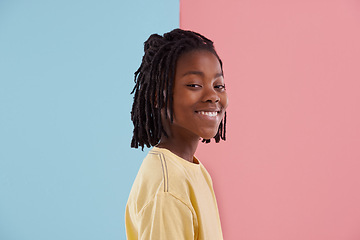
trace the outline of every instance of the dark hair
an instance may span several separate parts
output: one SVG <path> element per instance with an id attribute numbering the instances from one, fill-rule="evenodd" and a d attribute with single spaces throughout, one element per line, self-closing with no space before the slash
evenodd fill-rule
<path id="1" fill-rule="evenodd" d="M 169 109 L 171 124 L 173 121 L 173 85 L 177 60 L 183 54 L 195 50 L 206 50 L 214 54 L 219 61 L 222 71 L 222 62 L 216 52 L 212 41 L 198 33 L 179 29 L 175 29 L 161 36 L 157 34 L 153 34 L 144 42 L 144 54 L 141 65 L 135 73 L 135 86 L 131 93 L 135 93 L 131 114 L 131 119 L 134 126 L 133 135 L 131 143 L 131 147 L 135 148 L 147 146 L 147 147 L 154 146 L 159 142 L 162 135 L 167 136 L 167 134 L 163 128 L 161 120 L 161 109 L 164 108 L 167 118 Z M 214 138 L 217 143 L 221 139 L 225 140 L 226 124 L 226 111 L 224 118 L 221 122 L 217 133 Z M 203 142 L 209 143 L 211 139 L 204 139 Z"/>

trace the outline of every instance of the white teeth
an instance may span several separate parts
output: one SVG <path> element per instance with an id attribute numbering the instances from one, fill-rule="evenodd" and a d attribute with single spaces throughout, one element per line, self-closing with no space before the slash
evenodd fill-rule
<path id="1" fill-rule="evenodd" d="M 212 116 L 217 116 L 218 112 L 211 112 L 199 111 L 198 113 L 203 115 Z"/>

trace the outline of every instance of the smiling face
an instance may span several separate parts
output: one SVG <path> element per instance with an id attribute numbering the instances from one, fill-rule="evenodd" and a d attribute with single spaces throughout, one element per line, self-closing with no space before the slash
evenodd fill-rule
<path id="1" fill-rule="evenodd" d="M 219 61 L 214 54 L 206 50 L 194 50 L 180 56 L 177 62 L 173 90 L 173 102 L 174 120 L 172 124 L 168 125 L 170 129 L 170 137 L 175 135 L 191 139 L 198 138 L 211 139 L 216 135 L 220 123 L 224 116 L 228 103 L 228 98 L 225 89 L 222 71 Z"/>

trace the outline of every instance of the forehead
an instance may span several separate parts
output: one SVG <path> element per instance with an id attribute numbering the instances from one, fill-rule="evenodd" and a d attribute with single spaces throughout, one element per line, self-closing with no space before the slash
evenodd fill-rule
<path id="1" fill-rule="evenodd" d="M 178 58 L 176 66 L 176 74 L 181 73 L 188 71 L 200 71 L 206 73 L 221 73 L 222 71 L 221 66 L 219 60 L 216 56 L 216 55 L 211 52 L 207 50 L 192 50 L 194 51 L 187 52 L 183 54 Z"/>

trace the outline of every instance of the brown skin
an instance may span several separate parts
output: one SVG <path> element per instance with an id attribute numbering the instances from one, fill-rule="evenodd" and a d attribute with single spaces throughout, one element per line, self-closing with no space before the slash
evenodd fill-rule
<path id="1" fill-rule="evenodd" d="M 228 105 L 228 98 L 225 89 L 223 76 L 220 64 L 216 56 L 211 52 L 204 50 L 196 50 L 181 55 L 177 61 L 173 92 L 173 100 L 174 120 L 171 124 L 169 118 L 166 118 L 163 110 L 162 120 L 163 126 L 169 137 L 162 136 L 160 142 L 156 147 L 164 148 L 169 150 L 180 157 L 190 162 L 193 162 L 193 157 L 197 148 L 200 138 L 209 139 L 213 138 L 216 134 L 220 123 L 224 116 L 225 111 Z"/>

